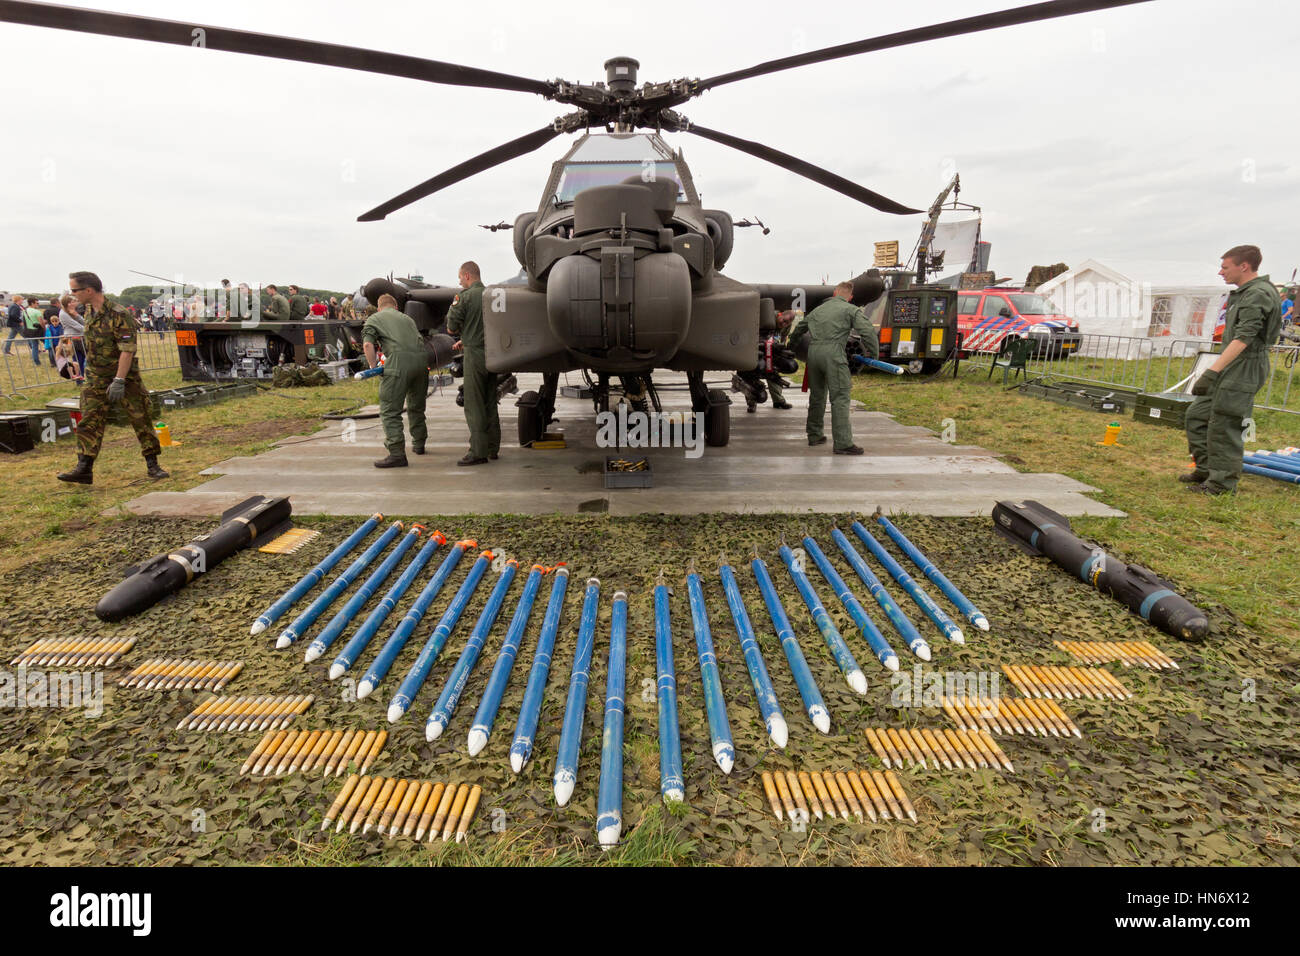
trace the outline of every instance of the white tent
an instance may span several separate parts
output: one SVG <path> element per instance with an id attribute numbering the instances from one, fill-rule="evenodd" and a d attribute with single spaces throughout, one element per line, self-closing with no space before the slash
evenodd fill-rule
<path id="1" fill-rule="evenodd" d="M 1121 272 L 1093 259 L 1087 260 L 1039 286 L 1036 291 L 1052 300 L 1060 312 L 1076 319 L 1083 333 L 1156 339 L 1188 339 L 1211 340 L 1217 317 L 1229 290 L 1222 284 L 1214 284 L 1204 270 L 1192 270 L 1159 263 L 1135 263 Z"/>

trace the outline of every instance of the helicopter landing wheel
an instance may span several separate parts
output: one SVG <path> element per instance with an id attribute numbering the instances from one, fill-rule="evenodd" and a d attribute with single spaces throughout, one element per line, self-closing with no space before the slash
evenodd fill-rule
<path id="1" fill-rule="evenodd" d="M 518 409 L 518 435 L 519 445 L 525 447 L 540 439 L 544 433 L 545 429 L 539 394 L 535 391 L 529 391 L 522 394 L 516 402 Z"/>
<path id="2" fill-rule="evenodd" d="M 723 447 L 728 444 L 730 432 L 730 399 L 723 390 L 711 389 L 708 393 L 709 401 L 704 420 L 705 444 L 712 447 Z"/>

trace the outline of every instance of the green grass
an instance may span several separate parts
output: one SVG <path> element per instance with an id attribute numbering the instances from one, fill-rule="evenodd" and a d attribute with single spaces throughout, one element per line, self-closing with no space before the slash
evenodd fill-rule
<path id="1" fill-rule="evenodd" d="M 0 511 L 0 572 L 83 541 L 94 541 L 126 514 L 119 506 L 150 491 L 182 491 L 211 480 L 199 472 L 227 458 L 259 454 L 286 436 L 311 434 L 321 427 L 320 415 L 333 411 L 351 409 L 378 401 L 378 379 L 313 388 L 269 389 L 254 395 L 194 409 L 167 410 L 165 419 L 178 446 L 164 449 L 159 462 L 173 477 L 156 483 L 146 478 L 138 443 L 130 427 L 110 425 L 95 467 L 95 483 L 89 487 L 58 482 L 54 476 L 76 464 L 76 441 L 70 436 L 39 445 L 31 452 L 1 457 L 8 480 L 4 507 Z M 0 410 L 42 407 L 54 398 L 78 395 L 76 385 L 65 383 L 0 399 Z M 182 380 L 179 369 L 143 373 L 146 387 L 156 390 L 194 384 Z"/>
<path id="2" fill-rule="evenodd" d="M 317 834 L 338 783 L 287 778 L 261 784 L 233 774 L 255 741 L 221 736 L 184 737 L 171 732 L 191 698 L 115 693 L 108 674 L 105 717 L 91 724 L 68 711 L 0 711 L 0 778 L 14 810 L 0 825 L 10 863 L 258 863 L 274 865 L 887 865 L 1289 863 L 1295 854 L 1295 748 L 1288 736 L 1297 714 L 1295 488 L 1247 477 L 1234 500 L 1193 497 L 1172 480 L 1187 460 L 1179 432 L 1125 419 L 1120 448 L 1096 446 L 1110 418 L 1009 392 L 977 373 L 925 383 L 862 377 L 854 393 L 870 407 L 939 431 L 952 418 L 958 444 L 979 444 L 1025 470 L 1063 472 L 1098 487 L 1097 497 L 1129 513 L 1126 519 L 1073 518 L 1075 530 L 1187 587 L 1210 607 L 1219 632 L 1206 646 L 1181 646 L 1153 632 L 1148 636 L 1184 661 L 1182 671 L 1160 675 L 1123 671 L 1137 698 L 1122 707 L 1083 702 L 1068 709 L 1086 736 L 1078 742 L 1019 737 L 1003 741 L 1017 774 L 899 771 L 921 819 L 915 826 L 865 826 L 826 820 L 797 833 L 771 819 L 757 778 L 760 770 L 847 769 L 868 762 L 861 726 L 943 720 L 935 714 L 902 715 L 889 702 L 889 682 L 874 676 L 868 698 L 851 695 L 801 607 L 786 604 L 835 721 L 833 735 L 819 736 L 796 718 L 798 693 L 771 634 L 760 634 L 776 690 L 793 721 L 788 751 L 769 751 L 725 604 L 710 590 L 711 619 L 740 760 L 727 779 L 713 766 L 686 618 L 677 617 L 679 700 L 688 805 L 665 807 L 659 796 L 655 703 L 638 692 L 655 673 L 650 594 L 663 555 L 744 554 L 798 525 L 791 515 L 455 517 L 441 527 L 527 545 L 538 559 L 570 559 L 576 581 L 591 573 L 631 594 L 623 843 L 607 853 L 595 847 L 595 769 L 598 765 L 605 659 L 594 659 L 583 744 L 583 783 L 570 807 L 559 811 L 549 795 L 549 779 L 574 638 L 572 593 L 544 703 L 536 760 L 517 776 L 504 765 L 504 739 L 489 760 L 468 766 L 452 741 L 429 748 L 417 721 L 397 725 L 382 764 L 385 774 L 482 782 L 485 796 L 468 843 L 422 845 Z M 112 429 L 92 489 L 64 486 L 52 477 L 74 459 L 70 440 L 5 460 L 9 496 L 0 520 L 0 581 L 9 597 L 0 613 L 1 643 L 15 652 L 31 640 L 31 621 L 47 619 L 49 595 L 26 586 L 32 580 L 59 581 L 74 589 L 61 612 L 68 627 L 96 636 L 133 634 L 145 641 L 132 664 L 154 654 L 240 658 L 247 670 L 233 691 L 318 692 L 310 727 L 382 721 L 383 701 L 345 702 L 320 672 L 272 654 L 242 625 L 280 591 L 266 555 L 242 554 L 220 580 L 185 590 L 155 615 L 112 625 L 93 620 L 88 599 L 114 582 L 127 555 L 155 553 L 209 526 L 207 521 L 121 519 L 112 509 L 150 489 L 183 489 L 206 480 L 197 473 L 222 459 L 263 451 L 276 437 L 314 432 L 321 413 L 376 399 L 377 382 L 269 393 L 168 415 L 181 446 L 164 454 L 174 479 L 147 484 L 131 431 Z M 1031 561 L 988 532 L 988 520 L 907 518 L 907 531 L 962 588 L 1002 609 L 995 630 L 964 647 L 938 647 L 942 665 L 959 671 L 990 670 L 1012 659 L 1062 662 L 1051 637 L 1147 636 L 1145 623 L 1042 561 Z M 356 520 L 313 516 L 300 522 L 325 531 L 316 547 L 281 563 L 304 569 Z M 1300 444 L 1300 419 L 1261 413 L 1258 438 L 1266 445 Z M 467 685 L 453 736 L 462 734 L 486 679 L 490 650 Z M 206 807 L 210 831 L 191 835 L 189 811 Z M 524 683 L 515 678 L 501 712 L 516 713 Z M 177 372 L 146 373 L 151 388 L 180 384 Z M 463 634 L 446 649 L 435 682 L 460 650 Z M 1258 684 L 1258 703 L 1240 696 L 1244 677 Z M 1107 813 L 1108 830 L 1093 832 L 1091 813 Z M 524 646 L 532 648 L 540 622 L 536 611 Z M 465 613 L 474 619 L 484 597 L 479 595 Z M 609 633 L 606 605 L 597 632 Z"/>
<path id="3" fill-rule="evenodd" d="M 985 370 L 964 369 L 956 380 L 949 373 L 928 383 L 880 383 L 880 379 L 858 378 L 853 393 L 867 408 L 892 413 L 900 423 L 928 427 L 941 434 L 950 418 L 957 445 L 980 445 L 1023 472 L 1058 472 L 1097 487 L 1094 497 L 1128 514 L 1126 518 L 1072 518 L 1073 530 L 1225 605 L 1253 629 L 1295 643 L 1300 637 L 1300 566 L 1294 544 L 1300 531 L 1300 487 L 1257 477 L 1244 476 L 1234 497 L 1210 498 L 1190 493 L 1174 479 L 1191 464 L 1182 430 L 1121 417 L 1120 447 L 1098 446 L 1111 416 L 1030 397 L 1001 385 L 999 373 L 989 382 Z M 1258 410 L 1255 449 L 1300 445 L 1300 415 Z"/>

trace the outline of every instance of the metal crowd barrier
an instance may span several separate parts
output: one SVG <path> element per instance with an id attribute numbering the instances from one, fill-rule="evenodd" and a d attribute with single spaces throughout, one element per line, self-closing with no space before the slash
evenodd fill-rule
<path id="1" fill-rule="evenodd" d="M 1083 334 L 1078 350 L 1060 359 L 1047 354 L 1031 355 L 1025 363 L 1026 379 L 1066 379 L 1150 393 L 1162 392 L 1173 388 L 1190 375 L 1199 352 L 1213 349 L 1212 343 L 1198 339 L 1152 338 L 1094 334 Z M 1257 396 L 1255 407 L 1292 414 L 1300 414 L 1300 345 L 1287 344 L 1270 347 L 1270 377 Z M 998 353 L 993 350 L 972 353 L 961 361 L 964 367 L 986 375 Z"/>
<path id="2" fill-rule="evenodd" d="M 7 395 L 16 396 L 25 390 L 67 383 L 72 380 L 61 377 L 43 338 L 27 339 L 20 334 L 8 343 L 9 354 L 0 353 L 0 391 Z M 158 332 L 140 329 L 137 338 L 137 351 L 141 371 L 154 371 L 179 367 L 180 363 L 174 331 Z M 31 345 L 34 341 L 38 346 L 34 363 Z M 65 335 L 62 337 L 76 342 L 80 336 Z M 0 341 L 7 336 L 7 329 L 0 333 Z"/>

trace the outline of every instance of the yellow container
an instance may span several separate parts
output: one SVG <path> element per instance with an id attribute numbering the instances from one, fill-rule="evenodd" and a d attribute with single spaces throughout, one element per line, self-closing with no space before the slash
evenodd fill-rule
<path id="1" fill-rule="evenodd" d="M 154 426 L 156 436 L 161 447 L 169 447 L 174 444 L 171 438 L 169 426 L 162 422 L 157 422 Z"/>
<path id="2" fill-rule="evenodd" d="M 1105 435 L 1102 441 L 1096 444 L 1110 446 L 1120 446 L 1118 439 L 1121 429 L 1121 425 L 1117 422 L 1111 422 L 1107 427 Z"/>

